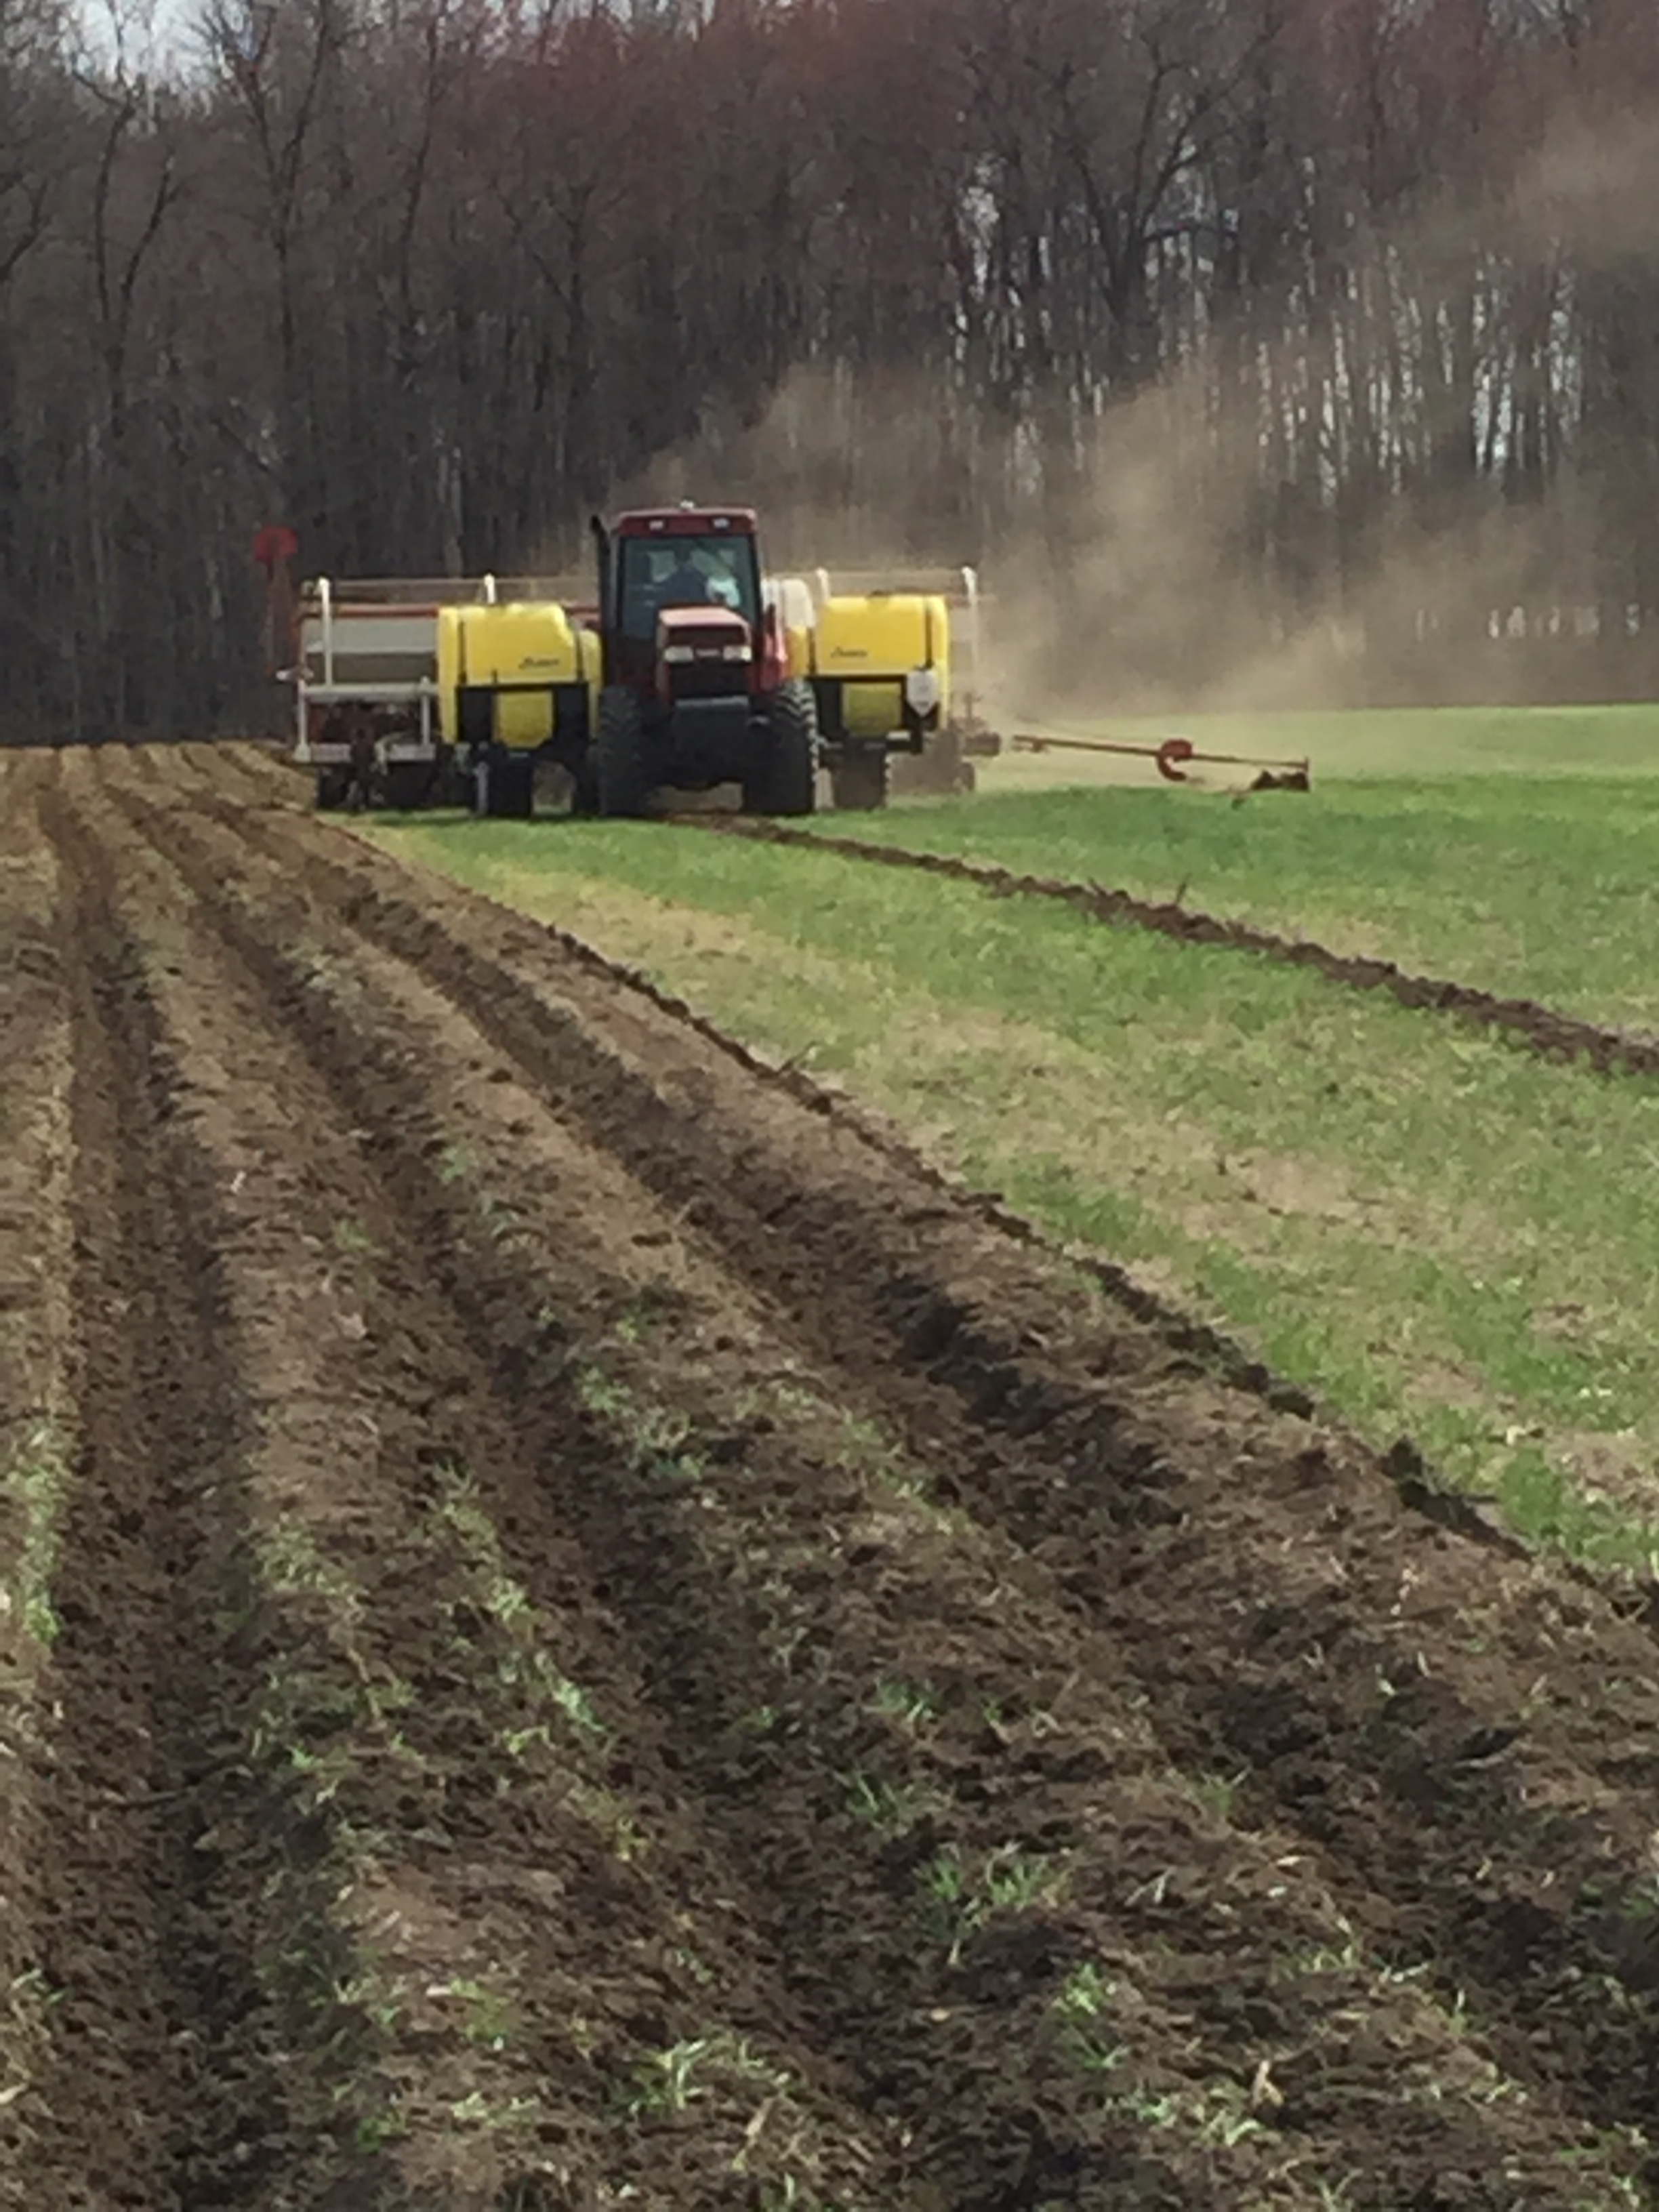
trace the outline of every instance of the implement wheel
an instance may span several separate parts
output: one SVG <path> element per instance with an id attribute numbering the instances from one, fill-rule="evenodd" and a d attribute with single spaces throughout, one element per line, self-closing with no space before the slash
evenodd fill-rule
<path id="1" fill-rule="evenodd" d="M 815 808 L 818 738 L 815 698 L 809 684 L 801 679 L 788 679 L 778 688 L 768 702 L 767 721 L 769 742 L 764 766 L 757 775 L 744 781 L 744 805 L 747 811 L 770 816 L 796 816 L 811 814 Z"/>
<path id="2" fill-rule="evenodd" d="M 876 811 L 886 807 L 889 797 L 889 757 L 885 748 L 854 750 L 832 773 L 832 786 L 835 806 L 839 811 Z"/>
<path id="3" fill-rule="evenodd" d="M 434 763 L 421 761 L 400 761 L 389 763 L 385 775 L 385 795 L 386 806 L 394 811 L 418 811 L 430 803 L 436 776 Z"/>
<path id="4" fill-rule="evenodd" d="M 609 685 L 601 693 L 593 749 L 593 788 L 597 813 L 609 818 L 638 817 L 645 813 L 652 787 L 641 703 L 636 694 L 623 685 Z"/>
<path id="5" fill-rule="evenodd" d="M 531 754 L 517 752 L 495 742 L 484 748 L 477 777 L 477 813 L 493 818 L 529 819 L 533 812 L 534 759 Z"/>

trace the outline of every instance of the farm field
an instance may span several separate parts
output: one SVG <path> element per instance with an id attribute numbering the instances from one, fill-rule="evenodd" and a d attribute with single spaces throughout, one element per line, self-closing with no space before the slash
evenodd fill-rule
<path id="1" fill-rule="evenodd" d="M 1659 1702 L 1650 1613 L 1440 1506 L 1345 1427 L 1245 1384 L 1169 1326 L 1025 1243 L 927 1162 L 996 1180 L 1025 1212 L 1124 1260 L 1139 1239 L 1172 1297 L 1194 1251 L 1215 1262 L 1203 1310 L 1267 1285 L 1256 1348 L 1301 1300 L 1352 1356 L 1340 1270 L 1371 1248 L 1378 1377 L 1431 1358 L 1382 1341 L 1416 1296 L 1455 1362 L 1538 1413 L 1532 1484 L 1586 1550 L 1634 1542 L 1640 1486 L 1573 1480 L 1565 1425 L 1648 1417 L 1642 1209 L 1630 1186 L 1651 1086 L 1561 1066 L 1306 976 L 854 862 L 654 826 L 386 824 L 371 842 L 311 817 L 283 769 L 248 749 L 0 756 L 0 1686 L 9 1785 L 0 1805 L 0 2203 L 165 2206 L 1027 2212 L 1047 2207 L 1618 2207 L 1656 2201 L 1650 2124 L 1659 2047 Z M 1157 1158 L 1198 1163 L 1218 1192 L 1176 1237 Z M 1230 1176 L 1299 1244 L 1234 1245 Z M 734 1036 L 697 1024 L 615 963 L 634 959 Z M 554 929 L 398 856 L 433 857 Z"/>
<path id="2" fill-rule="evenodd" d="M 1655 1548 L 1659 1453 L 1659 1081 L 1545 1060 L 1504 1036 L 1232 950 L 1187 944 L 934 876 L 652 825 L 484 825 L 457 821 L 384 827 L 384 842 L 632 959 L 757 1047 L 838 1083 L 912 1132 L 941 1165 L 998 1191 L 1051 1235 L 1106 1252 L 1182 1310 L 1202 1315 L 1346 1416 L 1380 1448 L 1409 1433 L 1452 1481 L 1493 1499 L 1521 1534 L 1601 1560 L 1644 1569 Z M 1368 886 L 1333 883 L 1326 858 L 1334 824 L 1376 876 L 1396 864 L 1400 837 L 1418 839 L 1417 930 L 1426 943 L 1454 946 L 1469 870 L 1434 856 L 1462 848 L 1475 794 L 1460 780 L 1449 809 L 1382 823 L 1383 787 L 1261 799 L 1238 809 L 1194 793 L 1060 793 L 894 807 L 887 817 L 825 817 L 822 832 L 873 836 L 1114 880 L 1139 820 L 1171 839 L 1273 838 L 1273 918 L 1305 918 L 1309 896 L 1339 897 L 1358 930 Z M 1495 822 L 1520 821 L 1517 848 L 1485 830 L 1515 917 L 1575 899 L 1575 861 L 1548 847 L 1540 793 L 1493 781 Z M 1633 866 L 1606 880 L 1601 945 L 1639 940 L 1650 896 Z M 1590 785 L 1551 784 L 1603 825 L 1607 847 L 1638 833 Z M 1559 949 L 1594 1006 L 1595 951 Z"/>

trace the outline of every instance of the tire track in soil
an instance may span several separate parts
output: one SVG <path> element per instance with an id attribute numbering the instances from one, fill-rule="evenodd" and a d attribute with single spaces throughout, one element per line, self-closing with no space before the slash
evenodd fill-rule
<path id="1" fill-rule="evenodd" d="M 1659 1040 L 1583 1019 L 1531 1000 L 1504 997 L 1458 981 L 1413 974 L 1385 959 L 1339 953 L 1326 946 L 1176 904 L 1145 901 L 1117 888 L 1022 874 L 994 864 L 786 827 L 775 822 L 709 815 L 679 817 L 676 825 L 760 842 L 823 851 L 855 862 L 916 871 L 973 884 L 999 896 L 1026 897 L 1059 903 L 1107 926 L 1135 927 L 1182 943 L 1254 953 L 1285 965 L 1307 969 L 1344 988 L 1382 992 L 1409 1010 L 1446 1013 L 1473 1027 L 1486 1029 L 1547 1060 L 1585 1060 L 1599 1073 L 1659 1074 Z"/>
<path id="2" fill-rule="evenodd" d="M 249 823 L 350 925 L 417 963 L 554 1099 L 720 1243 L 727 1261 L 816 1323 L 821 1349 L 863 1348 L 863 1389 L 925 1451 L 949 1436 L 963 1504 L 1056 1566 L 1072 1595 L 1137 1654 L 1166 1742 L 1199 1771 L 1243 1774 L 1240 1804 L 1310 1837 L 1371 1901 L 1365 1934 L 1389 1954 L 1468 1989 L 1489 2010 L 1504 2062 L 1525 2078 L 1559 2080 L 1602 2118 L 1641 2123 L 1656 2080 L 1651 1796 L 1659 1766 L 1650 1643 L 1599 1598 L 1518 1555 L 1486 1553 L 1399 1508 L 1374 1459 L 1341 1436 L 1230 1403 L 1150 1333 L 1066 1312 L 1067 1292 L 995 1246 L 962 1211 L 847 1158 L 848 1140 L 757 1114 L 731 1067 L 559 949 L 545 931 L 352 844 L 347 866 L 297 813 Z"/>
<path id="3" fill-rule="evenodd" d="M 50 1685 L 58 1717 L 41 1761 L 28 1911 L 51 2002 L 49 2058 L 19 2117 L 26 2132 L 20 2203 L 158 2206 L 253 2202 L 269 2149 L 283 2136 L 282 2086 L 258 2037 L 252 1933 L 258 1906 L 253 1866 L 222 1869 L 197 1847 L 209 1831 L 247 1832 L 247 1808 L 233 1774 L 246 1741 L 248 1684 L 224 1677 L 215 1622 L 222 1565 L 240 1536 L 237 1460 L 246 1441 L 246 1408 L 225 1332 L 223 1292 L 211 1237 L 214 1198 L 173 1107 L 173 1081 L 145 984 L 143 950 L 116 919 L 99 854 L 78 834 L 55 783 L 42 809 L 68 887 L 64 941 L 74 1032 L 74 1395 L 81 1448 L 63 1523 Z"/>
<path id="4" fill-rule="evenodd" d="M 212 880 L 223 880 L 223 876 L 226 876 L 226 865 L 228 865 L 228 853 L 219 852 L 212 861 Z M 566 1066 L 566 1078 L 568 1078 L 568 1066 Z M 473 1007 L 477 1005 L 477 1000 L 473 1000 Z M 1398 2201 L 1398 2199 L 1387 2199 L 1387 2201 Z M 261 907 L 264 907 L 264 900 L 261 900 Z M 474 908 L 478 902 L 473 902 Z"/>

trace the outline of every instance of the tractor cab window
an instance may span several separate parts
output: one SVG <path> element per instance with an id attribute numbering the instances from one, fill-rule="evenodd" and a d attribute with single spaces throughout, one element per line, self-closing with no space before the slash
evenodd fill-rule
<path id="1" fill-rule="evenodd" d="M 759 596 L 754 540 L 750 536 L 628 537 L 620 540 L 619 606 L 621 630 L 637 641 L 654 639 L 658 614 L 665 608 L 678 606 L 719 606 L 736 611 L 753 625 L 759 620 Z"/>

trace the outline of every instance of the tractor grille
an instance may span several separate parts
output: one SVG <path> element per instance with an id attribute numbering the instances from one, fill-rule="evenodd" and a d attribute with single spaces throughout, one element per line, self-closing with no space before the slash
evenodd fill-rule
<path id="1" fill-rule="evenodd" d="M 747 691 L 748 665 L 713 659 L 676 665 L 669 670 L 671 696 L 676 700 L 734 697 Z"/>

